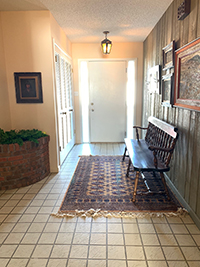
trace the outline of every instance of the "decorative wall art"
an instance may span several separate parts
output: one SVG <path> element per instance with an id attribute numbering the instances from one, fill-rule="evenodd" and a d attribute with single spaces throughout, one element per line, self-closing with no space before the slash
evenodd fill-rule
<path id="1" fill-rule="evenodd" d="M 164 70 L 174 67 L 174 57 L 175 45 L 175 41 L 173 40 L 172 42 L 162 49 L 163 53 L 163 70 Z"/>
<path id="2" fill-rule="evenodd" d="M 16 99 L 17 103 L 43 103 L 42 87 L 41 78 L 41 73 L 35 72 L 26 72 L 24 73 L 14 73 L 15 83 L 16 95 Z"/>
<path id="3" fill-rule="evenodd" d="M 182 20 L 187 16 L 189 15 L 190 11 L 190 4 L 191 6 L 190 0 L 184 0 L 180 5 L 178 8 L 178 12 L 177 16 L 178 20 Z"/>
<path id="4" fill-rule="evenodd" d="M 174 80 L 174 73 L 172 73 L 162 76 L 162 105 L 170 107 L 172 107 L 173 103 L 173 96 Z"/>
<path id="5" fill-rule="evenodd" d="M 157 65 L 153 67 L 148 70 L 148 74 L 147 83 L 149 92 L 152 93 L 157 92 L 155 93 L 161 94 L 160 84 L 161 82 L 161 76 L 160 78 L 161 73 L 160 69 L 160 65 Z"/>
<path id="6" fill-rule="evenodd" d="M 179 49 L 175 51 L 175 83 L 174 102 L 174 106 L 179 107 L 200 111 L 200 38 L 199 38 Z"/>

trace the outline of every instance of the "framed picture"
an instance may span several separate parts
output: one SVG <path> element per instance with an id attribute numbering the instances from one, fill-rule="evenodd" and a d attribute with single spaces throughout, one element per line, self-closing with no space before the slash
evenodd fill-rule
<path id="1" fill-rule="evenodd" d="M 157 94 L 161 94 L 161 90 L 160 87 L 161 89 L 160 83 L 161 85 L 161 76 L 160 65 L 157 65 L 153 67 L 148 70 L 148 74 L 147 83 L 149 92 L 152 93 L 156 92 Z"/>
<path id="2" fill-rule="evenodd" d="M 173 97 L 174 89 L 173 91 L 174 85 L 174 73 L 172 73 L 162 76 L 162 105 L 170 107 L 172 107 L 173 103 Z"/>
<path id="3" fill-rule="evenodd" d="M 173 40 L 172 42 L 162 49 L 163 51 L 163 70 L 164 70 L 174 67 L 174 57 L 175 45 L 175 41 Z"/>
<path id="4" fill-rule="evenodd" d="M 16 95 L 16 99 L 17 103 L 43 103 L 42 87 L 41 78 L 41 73 L 35 72 L 26 72 L 24 73 L 14 73 L 15 83 Z"/>
<path id="5" fill-rule="evenodd" d="M 174 106 L 179 107 L 200 111 L 200 38 L 199 38 L 179 49 L 175 51 L 175 81 L 174 102 Z"/>

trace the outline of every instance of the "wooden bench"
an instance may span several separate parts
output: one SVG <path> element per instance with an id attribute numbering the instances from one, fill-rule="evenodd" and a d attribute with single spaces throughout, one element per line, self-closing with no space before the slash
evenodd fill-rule
<path id="1" fill-rule="evenodd" d="M 147 187 L 147 193 L 164 193 L 162 192 L 153 192 L 149 187 L 146 179 L 143 172 L 153 172 L 155 179 L 157 179 L 155 173 L 159 171 L 168 199 L 170 199 L 163 172 L 164 173 L 170 170 L 169 164 L 175 147 L 176 142 L 178 138 L 178 129 L 167 123 L 154 117 L 149 117 L 148 120 L 149 121 L 148 128 L 138 127 L 140 126 L 135 126 L 132 128 L 136 129 L 136 140 L 125 138 L 125 145 L 126 145 L 123 157 L 123 161 L 127 155 L 129 158 L 129 162 L 126 176 L 129 177 L 130 167 L 132 163 L 136 175 L 134 188 L 133 195 L 133 202 L 135 202 L 136 198 L 138 181 L 140 172 Z M 147 130 L 146 134 L 145 139 L 140 139 L 138 129 Z"/>

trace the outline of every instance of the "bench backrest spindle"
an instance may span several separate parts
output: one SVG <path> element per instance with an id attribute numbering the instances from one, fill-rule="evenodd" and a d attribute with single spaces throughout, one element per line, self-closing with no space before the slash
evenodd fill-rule
<path id="1" fill-rule="evenodd" d="M 156 156 L 158 158 L 168 166 L 170 162 L 171 158 L 178 136 L 178 132 L 177 128 L 173 127 L 173 126 L 154 117 L 149 117 L 149 122 L 145 138 L 145 140 L 148 146 L 153 146 L 161 148 L 170 150 L 171 151 L 158 150 Z"/>

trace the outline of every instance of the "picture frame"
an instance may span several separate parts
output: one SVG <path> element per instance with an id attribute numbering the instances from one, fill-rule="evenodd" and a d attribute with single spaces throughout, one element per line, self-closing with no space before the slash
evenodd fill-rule
<path id="1" fill-rule="evenodd" d="M 175 67 L 174 66 L 174 58 L 175 46 L 175 42 L 173 39 L 173 41 L 162 49 L 163 53 L 163 70 L 167 70 L 167 69 Z"/>
<path id="2" fill-rule="evenodd" d="M 193 110 L 200 111 L 200 38 L 198 38 L 193 41 L 187 44 L 181 48 L 175 51 L 175 79 L 174 100 L 174 106 L 188 109 Z"/>
<path id="3" fill-rule="evenodd" d="M 169 73 L 169 74 L 162 76 L 162 104 L 163 106 L 172 107 L 173 105 L 174 85 L 174 73 Z"/>
<path id="4" fill-rule="evenodd" d="M 19 103 L 43 103 L 42 84 L 41 77 L 41 73 L 39 72 L 15 72 L 14 75 L 15 84 L 16 98 L 16 102 Z"/>
<path id="5" fill-rule="evenodd" d="M 159 65 L 155 65 L 157 66 L 152 67 L 148 70 L 147 79 L 147 83 L 148 89 L 150 93 L 154 93 L 154 92 L 158 94 L 161 94 L 161 66 Z"/>
<path id="6" fill-rule="evenodd" d="M 189 15 L 190 11 L 191 1 L 189 0 L 185 0 L 179 5 L 178 10 L 177 16 L 178 20 L 182 20 L 184 19 Z"/>

